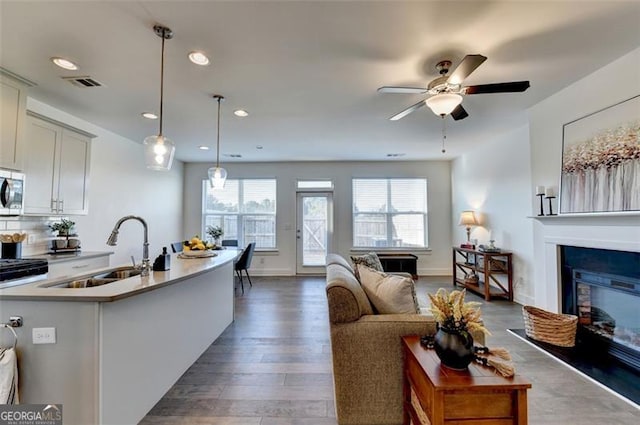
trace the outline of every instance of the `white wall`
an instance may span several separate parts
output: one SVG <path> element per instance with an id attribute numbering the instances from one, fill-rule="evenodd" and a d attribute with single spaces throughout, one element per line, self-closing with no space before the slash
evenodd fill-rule
<path id="1" fill-rule="evenodd" d="M 530 109 L 530 134 L 532 185 L 554 186 L 558 190 L 560 177 L 562 146 L 562 129 L 564 124 L 634 96 L 640 94 L 640 47 L 541 102 Z M 557 265 L 557 256 L 553 248 L 558 239 L 580 241 L 580 246 L 598 246 L 611 249 L 618 247 L 629 247 L 633 250 L 640 250 L 640 217 L 612 217 L 584 217 L 577 219 L 563 218 L 540 220 L 534 224 L 534 249 L 536 293 L 535 304 L 551 310 L 558 310 Z M 531 211 L 535 211 L 534 205 Z"/>
<path id="2" fill-rule="evenodd" d="M 296 208 L 296 179 L 313 178 L 333 179 L 335 187 L 334 194 L 335 246 L 333 250 L 345 256 L 350 255 L 352 246 L 352 224 L 351 177 L 426 177 L 428 181 L 429 237 L 430 252 L 419 252 L 418 273 L 424 275 L 430 274 L 441 275 L 451 274 L 451 194 L 450 161 L 433 161 L 411 162 L 389 161 L 385 162 L 308 162 L 223 164 L 231 178 L 245 178 L 268 177 L 277 178 L 277 253 L 256 253 L 251 268 L 251 274 L 294 275 L 296 270 L 296 240 L 295 236 Z M 184 235 L 201 234 L 201 185 L 211 164 L 189 163 L 185 165 L 185 205 L 190 205 L 185 210 Z"/>
<path id="3" fill-rule="evenodd" d="M 514 299 L 523 304 L 530 303 L 533 298 L 533 249 L 531 220 L 525 217 L 530 214 L 530 202 L 532 195 L 530 176 L 529 136 L 528 128 L 526 126 L 490 142 L 480 143 L 478 148 L 468 152 L 454 160 L 452 165 L 453 237 L 454 244 L 458 244 L 466 240 L 466 227 L 456 225 L 461 211 L 471 209 L 475 211 L 481 226 L 472 228 L 471 239 L 478 239 L 479 244 L 485 244 L 493 238 L 497 247 L 513 252 L 514 286 Z"/>
<path id="4" fill-rule="evenodd" d="M 139 263 L 142 256 L 143 228 L 140 223 L 131 221 L 122 225 L 117 247 L 106 246 L 106 241 L 116 221 L 123 216 L 131 214 L 142 216 L 148 223 L 151 260 L 161 252 L 162 247 L 182 238 L 182 217 L 183 162 L 175 161 L 169 173 L 147 170 L 144 164 L 142 145 L 75 117 L 32 98 L 28 98 L 27 109 L 96 135 L 91 144 L 91 159 L 89 193 L 89 215 L 72 217 L 84 251 L 115 251 L 110 264 L 129 263 L 132 254 Z M 27 231 L 41 234 L 50 220 L 43 218 L 39 226 L 31 219 L 23 218 Z M 9 223 L 9 227 L 20 227 L 20 221 Z M 40 243 L 37 248 L 42 251 L 47 247 Z"/>

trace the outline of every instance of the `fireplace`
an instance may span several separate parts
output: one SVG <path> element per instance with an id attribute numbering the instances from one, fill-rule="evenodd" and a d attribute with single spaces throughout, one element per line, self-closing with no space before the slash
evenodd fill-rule
<path id="1" fill-rule="evenodd" d="M 564 246 L 561 249 L 562 273 L 562 312 L 578 316 L 578 332 L 576 349 L 590 352 L 595 355 L 610 356 L 630 367 L 640 373 L 640 315 L 637 310 L 640 305 L 640 253 Z"/>

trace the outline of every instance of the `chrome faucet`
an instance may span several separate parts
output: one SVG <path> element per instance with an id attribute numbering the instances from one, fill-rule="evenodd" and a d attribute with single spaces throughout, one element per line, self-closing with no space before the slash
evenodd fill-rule
<path id="1" fill-rule="evenodd" d="M 107 245 L 113 246 L 117 245 L 117 241 L 120 225 L 121 227 L 122 223 L 128 220 L 133 219 L 137 220 L 143 224 L 144 230 L 143 256 L 141 268 L 141 276 L 148 276 L 151 268 L 150 263 L 148 245 L 149 247 L 148 238 L 148 226 L 145 220 L 139 216 L 129 215 L 122 218 L 118 220 L 113 229 L 107 241 Z"/>

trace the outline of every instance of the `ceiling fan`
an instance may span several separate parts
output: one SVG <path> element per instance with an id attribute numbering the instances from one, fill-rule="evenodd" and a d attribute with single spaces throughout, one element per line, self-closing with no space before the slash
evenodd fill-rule
<path id="1" fill-rule="evenodd" d="M 388 119 L 396 121 L 404 117 L 426 105 L 437 115 L 444 117 L 450 113 L 454 120 L 465 119 L 468 115 L 461 103 L 464 95 L 492 93 L 501 93 L 522 92 L 530 87 L 529 81 L 520 81 L 467 86 L 462 85 L 463 81 L 483 63 L 488 58 L 479 54 L 465 56 L 452 73 L 448 73 L 453 62 L 444 60 L 437 63 L 436 68 L 441 76 L 431 81 L 426 88 L 414 87 L 405 87 L 383 86 L 378 89 L 378 93 L 422 94 L 427 93 L 431 95 Z"/>

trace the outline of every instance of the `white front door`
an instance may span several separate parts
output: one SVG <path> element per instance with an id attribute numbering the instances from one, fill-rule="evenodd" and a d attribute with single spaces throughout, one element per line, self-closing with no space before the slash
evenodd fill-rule
<path id="1" fill-rule="evenodd" d="M 333 244 L 333 213 L 332 192 L 297 192 L 297 221 L 296 225 L 297 257 L 297 274 L 320 274 L 325 272 L 325 262 L 326 256 L 330 251 Z"/>

